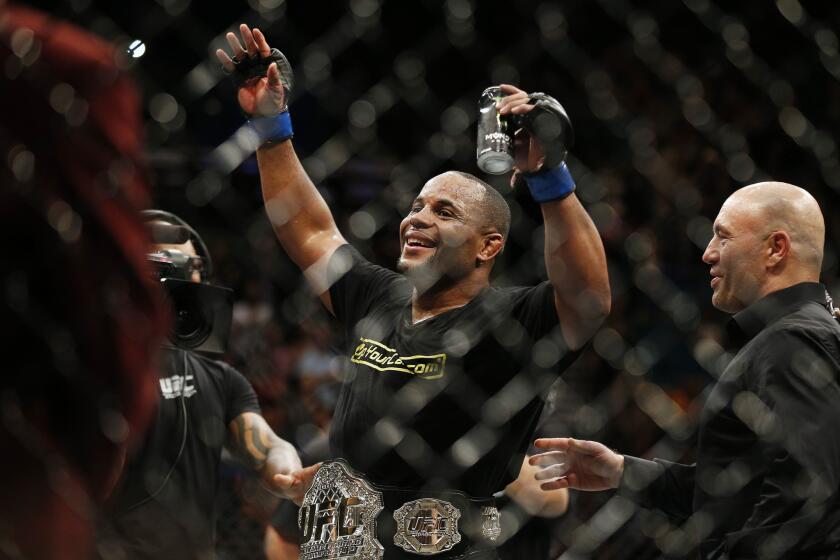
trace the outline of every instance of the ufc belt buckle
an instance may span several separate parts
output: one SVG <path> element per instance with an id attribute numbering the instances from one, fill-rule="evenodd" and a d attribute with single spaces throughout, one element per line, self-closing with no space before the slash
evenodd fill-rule
<path id="1" fill-rule="evenodd" d="M 305 495 L 298 516 L 298 524 L 301 530 L 300 560 L 381 560 L 385 550 L 376 538 L 376 516 L 383 508 L 382 494 L 372 488 L 365 479 L 358 475 L 343 462 L 335 461 L 323 464 L 316 474 L 312 485 Z"/>
<path id="2" fill-rule="evenodd" d="M 500 521 L 501 515 L 497 508 L 493 506 L 483 507 L 481 511 L 482 517 L 482 535 L 491 542 L 495 542 L 501 534 L 501 525 Z"/>
<path id="3" fill-rule="evenodd" d="M 396 533 L 394 537 L 394 544 L 407 551 L 421 555 L 432 555 L 448 550 L 461 541 L 461 536 L 458 530 L 458 520 L 461 516 L 461 512 L 449 502 L 436 499 L 427 498 L 407 502 L 394 512 L 393 516 L 397 523 Z"/>

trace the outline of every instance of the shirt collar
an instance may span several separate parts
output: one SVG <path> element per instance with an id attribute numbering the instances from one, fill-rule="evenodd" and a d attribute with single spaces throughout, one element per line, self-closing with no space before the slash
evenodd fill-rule
<path id="1" fill-rule="evenodd" d="M 823 284 L 812 282 L 803 282 L 769 294 L 732 316 L 727 325 L 728 332 L 733 341 L 741 345 L 745 344 L 765 328 L 779 319 L 810 301 L 816 302 L 825 307 L 827 292 Z"/>

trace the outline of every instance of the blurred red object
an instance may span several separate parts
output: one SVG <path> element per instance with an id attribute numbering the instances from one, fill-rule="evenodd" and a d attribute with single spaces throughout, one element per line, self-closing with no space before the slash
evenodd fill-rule
<path id="1" fill-rule="evenodd" d="M 127 449 L 141 436 L 154 409 L 157 357 L 169 317 L 145 259 L 149 238 L 137 211 L 151 205 L 141 157 L 142 127 L 139 92 L 119 65 L 115 47 L 79 28 L 32 9 L 4 5 L 0 2 L 0 156 L 6 165 L 0 165 L 0 337 L 5 350 L 0 395 L 0 557 L 77 559 L 89 557 L 97 508 L 117 478 Z"/>

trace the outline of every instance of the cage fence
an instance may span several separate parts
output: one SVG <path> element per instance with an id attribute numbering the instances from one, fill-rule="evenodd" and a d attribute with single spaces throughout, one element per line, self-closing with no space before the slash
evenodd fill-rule
<path id="1" fill-rule="evenodd" d="M 461 0 L 404 2 L 368 0 L 316 4 L 294 0 L 206 3 L 176 0 L 114 4 L 74 0 L 45 9 L 122 46 L 144 97 L 146 150 L 156 206 L 177 213 L 203 235 L 217 264 L 216 283 L 233 288 L 236 295 L 227 361 L 247 376 L 259 395 L 263 414 L 278 434 L 295 444 L 309 461 L 322 460 L 344 369 L 338 331 L 277 243 L 262 204 L 257 167 L 232 87 L 212 54 L 241 21 L 260 28 L 290 59 L 296 75 L 290 101 L 297 153 L 349 241 L 372 261 L 392 269 L 399 255 L 397 227 L 419 189 L 435 174 L 452 169 L 475 173 L 476 101 L 484 87 L 503 82 L 554 95 L 570 113 L 577 139 L 568 160 L 580 197 L 600 232 L 607 252 L 613 299 L 611 314 L 583 355 L 548 388 L 513 379 L 498 395 L 479 395 L 513 408 L 544 389 L 550 395 L 539 433 L 597 440 L 628 454 L 692 462 L 699 412 L 711 386 L 732 358 L 722 330 L 727 318 L 711 306 L 707 267 L 700 260 L 721 202 L 739 186 L 772 178 L 803 186 L 821 203 L 828 227 L 822 281 L 837 293 L 838 216 L 832 212 L 840 190 L 840 162 L 835 138 L 840 117 L 840 6 L 827 2 L 789 0 L 734 4 L 705 0 L 663 3 L 634 0 L 487 2 Z M 697 517 L 680 524 L 610 493 L 574 493 L 567 514 L 540 522 L 539 536 L 550 541 L 551 558 L 684 558 L 694 552 Z M 270 525 L 293 541 L 295 515 L 276 513 L 258 492 L 248 491 L 254 476 L 227 460 L 218 501 L 217 552 L 219 559 L 265 558 L 265 526 Z M 545 278 L 542 222 L 538 206 L 521 192 L 510 192 L 506 177 L 483 177 L 506 195 L 513 214 L 512 230 L 493 281 L 501 285 L 531 285 Z M 450 457 L 467 465 L 486 449 L 494 420 L 477 412 L 474 428 L 450 450 Z M 423 439 L 383 429 L 369 435 L 383 449 L 408 444 L 407 455 L 428 462 Z M 19 37 L 6 77 L 37 62 L 37 46 Z M 563 346 L 551 337 L 536 346 L 534 359 L 549 366 L 561 362 Z M 53 109 L 74 120 L 72 88 L 55 88 L 48 93 Z M 749 473 L 721 473 L 720 485 L 747 484 Z M 463 383 L 464 398 L 477 399 L 476 388 Z"/>

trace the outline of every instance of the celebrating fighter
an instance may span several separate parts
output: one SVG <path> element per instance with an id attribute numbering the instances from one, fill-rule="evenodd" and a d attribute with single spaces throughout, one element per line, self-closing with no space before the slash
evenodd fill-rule
<path id="1" fill-rule="evenodd" d="M 544 391 L 591 337 L 609 311 L 610 295 L 604 250 L 596 228 L 574 193 L 575 186 L 563 161 L 571 130 L 563 108 L 548 95 L 527 93 L 511 85 L 501 85 L 500 116 L 521 118 L 523 128 L 512 185 L 520 175 L 543 210 L 545 238 L 545 262 L 549 280 L 533 287 L 491 288 L 488 275 L 505 244 L 510 225 L 510 210 L 498 191 L 470 174 L 452 171 L 431 178 L 423 187 L 400 226 L 399 274 L 367 262 L 341 235 L 327 205 L 301 166 L 290 141 L 292 130 L 286 104 L 291 75 L 288 63 L 259 30 L 241 26 L 239 36 L 227 34 L 233 57 L 219 49 L 216 54 L 226 70 L 239 79 L 238 100 L 262 142 L 257 154 L 266 208 L 279 241 L 346 332 L 348 373 L 335 411 L 330 438 L 334 461 L 323 464 L 315 478 L 298 475 L 291 484 L 302 491 L 309 487 L 299 518 L 303 534 L 301 558 L 415 558 L 417 553 L 442 558 L 494 558 L 500 520 L 491 495 L 515 479 L 542 408 Z"/>

